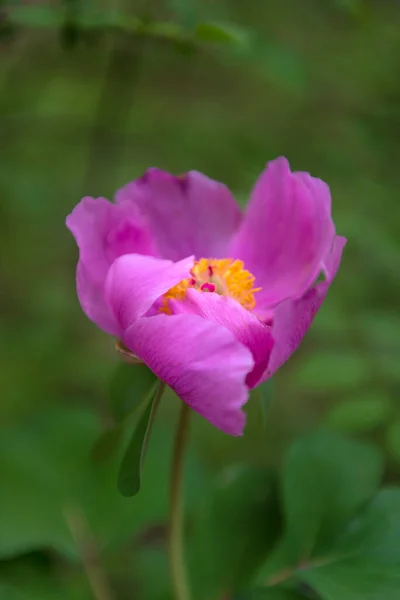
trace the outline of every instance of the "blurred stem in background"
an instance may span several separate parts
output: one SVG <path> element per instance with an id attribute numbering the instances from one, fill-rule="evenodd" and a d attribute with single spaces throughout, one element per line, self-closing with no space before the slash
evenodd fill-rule
<path id="1" fill-rule="evenodd" d="M 102 567 L 100 562 L 99 551 L 91 531 L 89 530 L 87 522 L 82 510 L 77 507 L 72 507 L 64 510 L 64 515 L 66 520 L 71 534 L 79 551 L 83 566 L 95 600 L 116 600 L 113 593 L 106 574 Z"/>
<path id="2" fill-rule="evenodd" d="M 190 408 L 185 402 L 182 402 L 180 415 L 175 440 L 173 453 L 170 486 L 170 508 L 169 531 L 169 559 L 171 575 L 171 579 L 174 592 L 174 596 L 176 600 L 190 600 L 191 596 L 188 583 L 185 564 L 183 542 L 184 538 L 183 523 L 183 512 L 182 481 L 184 461 L 184 456 L 187 443 L 189 430 Z"/>

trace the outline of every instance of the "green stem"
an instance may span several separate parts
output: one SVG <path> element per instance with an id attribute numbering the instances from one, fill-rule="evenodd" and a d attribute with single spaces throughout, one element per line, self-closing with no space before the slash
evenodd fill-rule
<path id="1" fill-rule="evenodd" d="M 181 411 L 175 439 L 172 464 L 170 487 L 170 509 L 169 532 L 169 556 L 170 568 L 175 600 L 190 600 L 191 596 L 189 588 L 185 566 L 183 546 L 183 514 L 182 487 L 184 458 L 185 450 L 188 438 L 190 410 L 189 406 L 184 402 L 182 402 Z"/>

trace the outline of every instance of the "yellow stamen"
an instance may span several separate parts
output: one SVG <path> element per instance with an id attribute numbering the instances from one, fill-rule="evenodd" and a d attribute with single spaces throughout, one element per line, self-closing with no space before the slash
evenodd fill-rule
<path id="1" fill-rule="evenodd" d="M 191 271 L 192 277 L 184 280 L 169 290 L 163 297 L 163 302 L 160 310 L 168 314 L 171 312 L 168 303 L 170 299 L 181 300 L 185 298 L 187 290 L 193 288 L 203 292 L 214 292 L 220 295 L 229 296 L 238 302 L 245 308 L 249 310 L 254 309 L 256 302 L 253 295 L 261 289 L 253 287 L 255 279 L 250 272 L 244 269 L 244 264 L 241 260 L 225 259 L 207 259 L 203 258 L 198 261 L 196 261 Z"/>

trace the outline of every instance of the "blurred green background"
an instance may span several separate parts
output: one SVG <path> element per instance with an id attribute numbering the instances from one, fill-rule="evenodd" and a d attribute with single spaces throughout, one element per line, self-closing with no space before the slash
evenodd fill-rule
<path id="1" fill-rule="evenodd" d="M 249 424 L 243 439 L 228 438 L 194 415 L 188 471 L 187 507 L 189 520 L 207 499 L 212 479 L 232 474 L 237 464 L 278 466 L 291 440 L 321 424 L 378 443 L 385 455 L 385 480 L 398 482 L 400 458 L 400 367 L 399 258 L 400 242 L 400 4 L 394 1 L 330 0 L 147 0 L 119 2 L 13 2 L 2 9 L 0 48 L 0 169 L 1 287 L 0 584 L 0 600 L 47 599 L 85 600 L 92 597 L 71 529 L 84 513 L 83 537 L 92 535 L 117 599 L 169 598 L 164 552 L 168 467 L 177 403 L 171 395 L 165 399 L 151 440 L 142 493 L 134 500 L 118 497 L 113 460 L 101 465 L 89 461 L 90 450 L 99 433 L 110 424 L 109 383 L 118 361 L 112 341 L 87 320 L 80 309 L 75 290 L 76 246 L 63 221 L 83 195 L 112 197 L 113 191 L 152 165 L 178 173 L 194 168 L 228 184 L 243 205 L 265 162 L 281 154 L 287 156 L 293 169 L 308 171 L 330 183 L 337 232 L 348 238 L 341 269 L 313 326 L 300 349 L 274 379 L 265 429 L 260 426 L 260 409 L 256 396 L 248 407 Z"/>

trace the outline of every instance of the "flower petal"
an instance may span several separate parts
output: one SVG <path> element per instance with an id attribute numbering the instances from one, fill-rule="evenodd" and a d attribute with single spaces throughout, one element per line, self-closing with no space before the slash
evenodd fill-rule
<path id="1" fill-rule="evenodd" d="M 174 314 L 194 314 L 230 329 L 237 339 L 251 351 L 254 361 L 254 367 L 245 380 L 249 388 L 254 387 L 258 382 L 265 371 L 268 363 L 273 343 L 271 328 L 263 323 L 253 314 L 231 298 L 222 296 L 215 293 L 205 293 L 193 289 L 187 291 L 186 298 L 182 301 L 170 301 L 170 308 Z"/>
<path id="2" fill-rule="evenodd" d="M 193 265 L 193 257 L 186 258 L 176 263 L 168 260 L 163 260 L 152 257 L 135 254 L 129 254 L 121 257 L 114 262 L 108 273 L 105 286 L 106 300 L 120 327 L 124 330 L 131 326 L 135 320 L 143 316 L 152 306 L 159 297 L 184 279 L 190 277 L 190 270 Z"/>
<path id="3" fill-rule="evenodd" d="M 118 335 L 118 326 L 105 301 L 104 294 L 104 283 L 109 267 L 116 258 L 127 253 L 133 253 L 154 254 L 154 248 L 150 234 L 142 225 L 138 211 L 135 207 L 124 207 L 115 205 L 102 198 L 84 197 L 66 220 L 66 224 L 74 236 L 79 248 L 79 260 L 77 270 L 77 289 L 79 300 L 86 315 L 100 327 L 110 334 Z"/>
<path id="4" fill-rule="evenodd" d="M 273 306 L 290 297 L 300 297 L 313 282 L 320 271 L 323 258 L 333 245 L 334 228 L 330 212 L 330 195 L 328 186 L 323 182 L 305 173 L 291 173 L 286 158 L 279 158 L 269 163 L 258 180 L 253 190 L 248 208 L 241 227 L 232 243 L 232 255 L 243 260 L 247 269 L 251 271 L 256 278 L 256 284 L 264 289 L 257 294 L 257 303 L 263 307 Z"/>
<path id="5" fill-rule="evenodd" d="M 239 208 L 227 187 L 221 183 L 215 181 L 196 171 L 191 171 L 182 176 L 174 176 L 162 170 L 150 168 L 142 177 L 119 190 L 116 195 L 116 201 L 122 205 L 136 204 L 140 209 L 154 237 L 160 255 L 171 260 L 178 260 L 193 254 L 198 259 L 204 257 L 225 258 L 228 243 L 240 224 L 241 213 Z"/>
<path id="6" fill-rule="evenodd" d="M 277 370 L 291 355 L 297 349 L 305 335 L 324 300 L 330 286 L 338 270 L 343 250 L 347 239 L 336 235 L 332 251 L 327 258 L 323 267 L 326 275 L 326 280 L 322 281 L 309 290 L 299 300 L 288 300 L 279 305 L 275 311 L 272 333 L 275 341 L 267 371 L 262 379 L 263 381 L 271 377 Z"/>
<path id="7" fill-rule="evenodd" d="M 253 368 L 253 359 L 249 350 L 237 341 L 232 332 L 211 322 L 194 315 L 170 315 L 161 315 L 139 319 L 124 334 L 123 341 L 157 376 L 171 387 L 179 397 L 215 426 L 230 435 L 241 435 L 245 424 L 245 416 L 241 409 L 248 399 L 248 389 L 245 383 L 246 376 Z"/>

